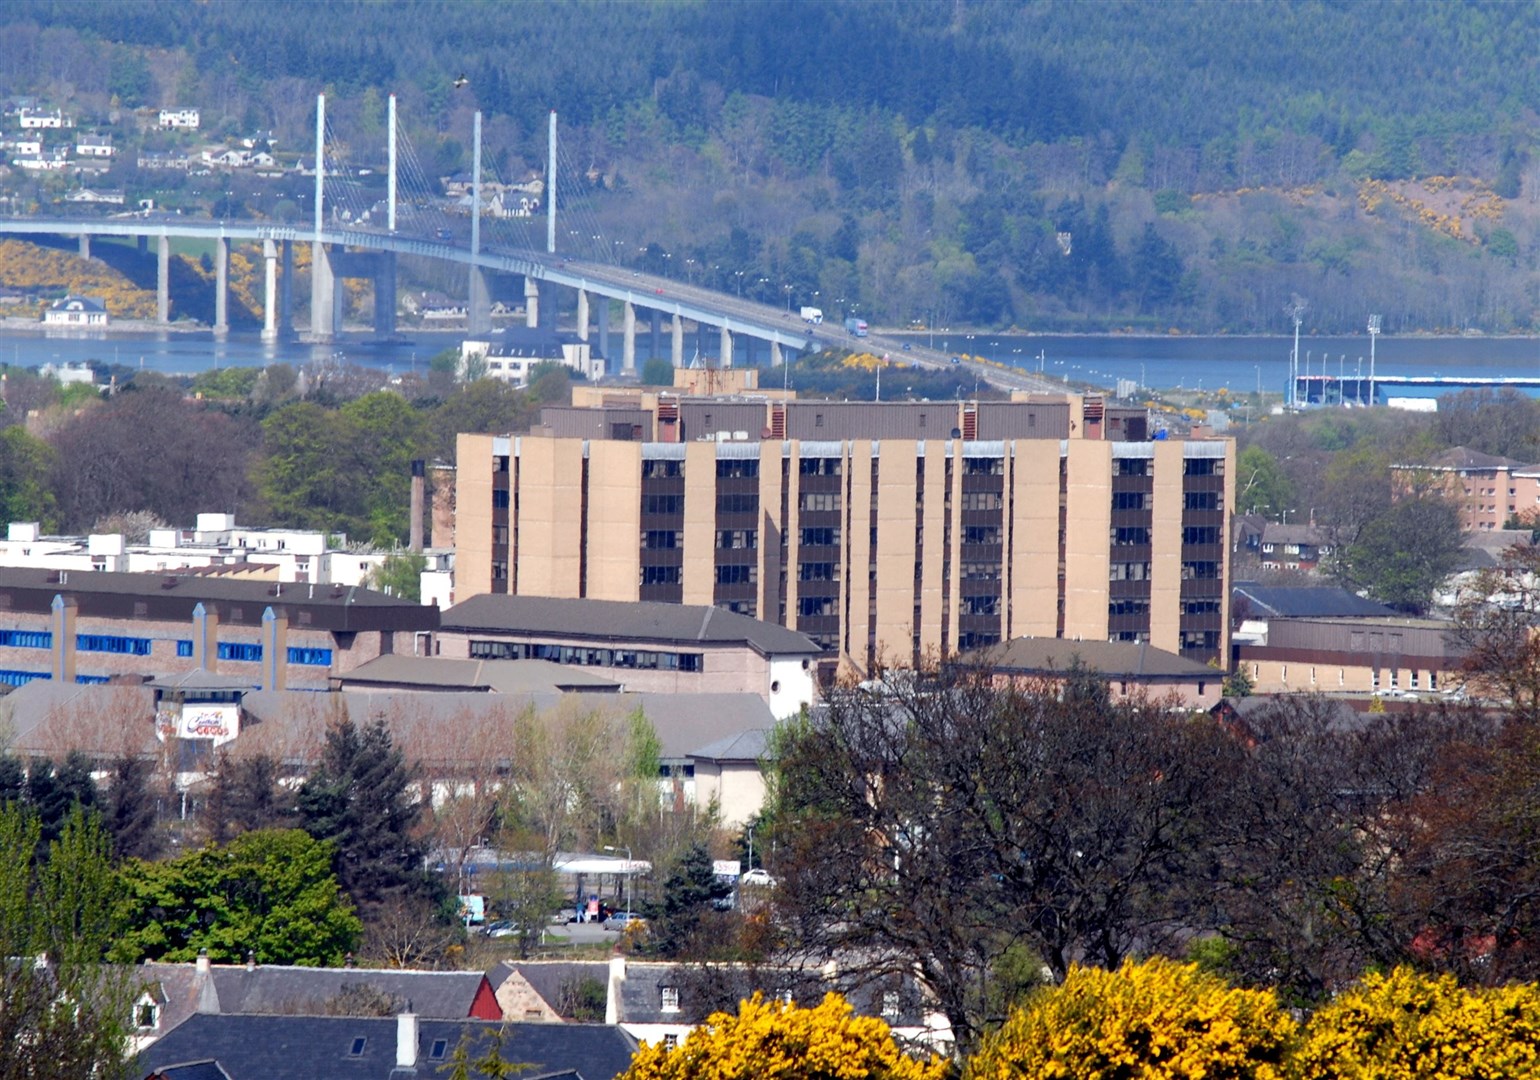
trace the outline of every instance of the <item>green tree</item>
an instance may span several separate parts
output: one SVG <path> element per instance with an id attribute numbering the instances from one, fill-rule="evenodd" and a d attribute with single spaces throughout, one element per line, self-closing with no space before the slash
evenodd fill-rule
<path id="1" fill-rule="evenodd" d="M 29 434 L 20 424 L 0 428 L 0 515 L 7 521 L 37 521 L 46 530 L 57 528 L 57 503 L 50 484 L 50 472 L 55 466 L 56 454 L 50 445 Z"/>
<path id="2" fill-rule="evenodd" d="M 1385 513 L 1366 523 L 1356 542 L 1340 555 L 1339 568 L 1350 582 L 1367 590 L 1373 598 L 1405 612 L 1420 614 L 1430 605 L 1434 591 L 1458 564 L 1461 541 L 1458 512 L 1448 500 L 1435 496 L 1401 498 Z"/>
<path id="3" fill-rule="evenodd" d="M 393 596 L 416 603 L 421 600 L 421 576 L 427 565 L 427 557 L 420 553 L 398 550 L 389 555 L 380 565 L 370 571 L 365 580 L 366 587 L 386 592 Z"/>
<path id="4" fill-rule="evenodd" d="M 710 950 L 705 932 L 716 920 L 715 904 L 732 896 L 732 886 L 714 876 L 711 856 L 704 845 L 696 842 L 687 848 L 664 883 L 662 900 L 651 927 L 651 941 L 658 952 L 667 957 L 678 957 Z M 716 935 L 715 943 L 720 944 L 720 936 Z"/>
<path id="5" fill-rule="evenodd" d="M 0 1077 L 10 1080 L 71 1080 L 85 1076 L 116 1080 L 128 1074 L 127 1052 L 132 991 L 126 971 L 102 967 L 101 962 L 118 933 L 118 883 L 111 866 L 111 842 L 93 816 L 77 808 L 54 841 L 43 847 L 37 817 L 24 807 L 13 801 L 0 806 L 0 957 L 0 1041 Z M 46 956 L 47 966 L 31 961 Z"/>
<path id="6" fill-rule="evenodd" d="M 268 755 L 236 756 L 227 751 L 219 756 L 210 790 L 202 809 L 208 835 L 213 842 L 221 844 L 242 833 L 265 829 L 284 829 L 294 826 L 297 813 L 295 795 L 281 783 L 282 770 L 278 760 Z"/>
<path id="7" fill-rule="evenodd" d="M 674 369 L 672 363 L 666 359 L 659 357 L 651 357 L 643 365 L 640 378 L 644 385 L 667 387 L 672 387 Z"/>
<path id="8" fill-rule="evenodd" d="M 421 843 L 412 835 L 422 809 L 409 790 L 414 777 L 382 719 L 360 729 L 350 718 L 329 725 L 320 762 L 298 793 L 302 826 L 313 836 L 334 844 L 337 875 L 344 889 L 362 907 L 405 894 L 421 894 L 426 890 Z"/>
<path id="9" fill-rule="evenodd" d="M 158 798 L 151 786 L 154 769 L 150 760 L 130 755 L 122 755 L 111 762 L 108 788 L 102 800 L 103 821 L 112 838 L 115 851 L 121 857 L 152 859 L 159 855 L 163 838 L 157 824 Z"/>
<path id="10" fill-rule="evenodd" d="M 253 952 L 262 962 L 319 966 L 341 964 L 346 954 L 358 947 L 362 925 L 332 871 L 333 845 L 293 829 L 256 831 L 243 834 L 224 846 L 210 845 L 164 863 L 128 862 L 121 873 L 128 894 L 122 908 L 126 930 L 111 951 L 118 962 L 137 962 L 144 959 L 184 962 L 193 960 L 203 948 L 215 962 L 237 962 Z"/>
<path id="11" fill-rule="evenodd" d="M 361 513 L 367 523 L 362 532 L 376 544 L 398 543 L 407 539 L 412 460 L 423 457 L 427 447 L 428 419 L 397 393 L 381 390 L 350 401 L 339 410 L 345 429 L 351 432 L 353 459 L 363 485 Z"/>
<path id="12" fill-rule="evenodd" d="M 1242 450 L 1236 459 L 1236 510 L 1240 513 L 1260 513 L 1275 519 L 1295 506 L 1295 497 L 1291 483 L 1274 456 L 1260 446 L 1252 445 Z"/>

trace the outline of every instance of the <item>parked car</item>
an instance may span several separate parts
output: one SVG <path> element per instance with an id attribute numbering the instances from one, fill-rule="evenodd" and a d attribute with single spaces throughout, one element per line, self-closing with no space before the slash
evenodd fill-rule
<path id="1" fill-rule="evenodd" d="M 606 929 L 623 932 L 632 926 L 645 926 L 645 920 L 639 914 L 632 912 L 615 912 L 610 914 L 604 925 Z"/>
<path id="2" fill-rule="evenodd" d="M 772 887 L 776 886 L 776 880 L 763 868 L 756 867 L 745 872 L 740 879 L 741 884 L 755 886 Z"/>
<path id="3" fill-rule="evenodd" d="M 520 931 L 518 924 L 510 920 L 497 920 L 484 925 L 479 932 L 490 938 L 500 938 L 519 935 Z"/>

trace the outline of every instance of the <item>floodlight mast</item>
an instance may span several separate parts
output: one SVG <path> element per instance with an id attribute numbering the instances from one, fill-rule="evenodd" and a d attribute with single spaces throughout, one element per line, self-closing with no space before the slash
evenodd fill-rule
<path id="1" fill-rule="evenodd" d="M 1377 337 L 1381 331 L 1381 315 L 1374 314 L 1369 316 L 1368 330 L 1371 340 L 1371 361 L 1369 381 L 1369 392 L 1367 404 L 1371 405 L 1375 404 L 1375 348 Z"/>

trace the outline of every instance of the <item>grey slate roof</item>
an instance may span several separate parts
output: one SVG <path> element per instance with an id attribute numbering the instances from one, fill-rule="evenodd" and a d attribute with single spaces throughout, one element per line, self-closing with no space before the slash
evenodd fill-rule
<path id="1" fill-rule="evenodd" d="M 693 751 L 689 756 L 701 760 L 724 762 L 758 762 L 768 754 L 770 732 L 765 729 L 752 729 L 714 742 Z"/>
<path id="2" fill-rule="evenodd" d="M 1022 637 L 1003 644 L 969 654 L 968 658 L 998 672 L 1012 674 L 1063 674 L 1078 659 L 1082 665 L 1110 678 L 1169 679 L 1218 678 L 1218 673 L 1211 667 L 1144 643 Z"/>
<path id="3" fill-rule="evenodd" d="M 410 1002 L 419 1017 L 451 1019 L 467 1018 L 485 977 L 479 972 L 307 967 L 260 965 L 250 969 L 243 965 L 212 965 L 210 970 L 220 1013 L 261 1013 L 319 1011 L 313 1007 L 337 996 L 346 986 L 363 985 L 403 1004 Z"/>
<path id="4" fill-rule="evenodd" d="M 481 594 L 443 611 L 440 628 L 459 631 L 482 630 L 524 635 L 609 642 L 646 642 L 705 646 L 746 644 L 763 655 L 818 655 L 822 650 L 804 634 L 773 624 L 711 606 Z"/>
<path id="5" fill-rule="evenodd" d="M 1287 524 L 1268 522 L 1263 528 L 1261 536 L 1261 544 L 1301 544 L 1319 547 L 1329 545 L 1330 537 L 1325 529 L 1309 524 Z"/>
<path id="6" fill-rule="evenodd" d="M 215 1060 L 203 1060 L 164 1067 L 155 1074 L 157 1080 L 233 1080 Z"/>
<path id="7" fill-rule="evenodd" d="M 1252 613 L 1259 617 L 1298 618 L 1339 617 L 1375 618 L 1395 616 L 1396 612 L 1387 606 L 1358 596 L 1342 588 L 1326 587 L 1263 586 L 1251 581 L 1234 582 L 1232 595 L 1237 598 L 1244 597 L 1250 605 Z"/>
<path id="8" fill-rule="evenodd" d="M 503 693 L 582 690 L 591 691 L 619 691 L 621 684 L 575 667 L 542 660 L 477 660 L 390 654 L 367 661 L 337 679 L 342 688 L 387 686 L 401 689 L 479 691 Z"/>
<path id="9" fill-rule="evenodd" d="M 609 966 L 608 962 L 536 961 L 502 961 L 487 972 L 487 977 L 494 989 L 500 989 L 507 980 L 515 975 L 521 978 L 560 1016 L 565 990 L 587 980 L 592 980 L 607 987 L 609 978 Z"/>
<path id="10" fill-rule="evenodd" d="M 600 1025 L 499 1023 L 479 1021 L 419 1020 L 418 1055 L 415 1070 L 396 1069 L 397 1019 L 293 1016 L 212 1015 L 200 1013 L 164 1036 L 138 1055 L 135 1073 L 143 1078 L 172 1065 L 216 1060 L 231 1080 L 389 1080 L 393 1077 L 437 1077 L 465 1033 L 480 1041 L 501 1026 L 507 1031 L 504 1058 L 533 1065 L 527 1077 L 571 1072 L 583 1080 L 611 1080 L 628 1067 L 637 1044 L 619 1029 Z"/>

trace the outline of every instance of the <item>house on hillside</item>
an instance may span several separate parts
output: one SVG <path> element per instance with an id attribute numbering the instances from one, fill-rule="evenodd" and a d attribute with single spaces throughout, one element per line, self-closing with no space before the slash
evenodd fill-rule
<path id="1" fill-rule="evenodd" d="M 173 108 L 159 110 L 157 124 L 161 129 L 170 130 L 197 130 L 200 126 L 200 111 L 195 108 Z"/>
<path id="2" fill-rule="evenodd" d="M 1263 528 L 1260 539 L 1259 550 L 1262 566 L 1266 568 L 1311 571 L 1318 569 L 1321 562 L 1331 556 L 1333 549 L 1329 535 L 1325 530 L 1312 524 L 1297 524 L 1291 525 L 1269 522 Z"/>

